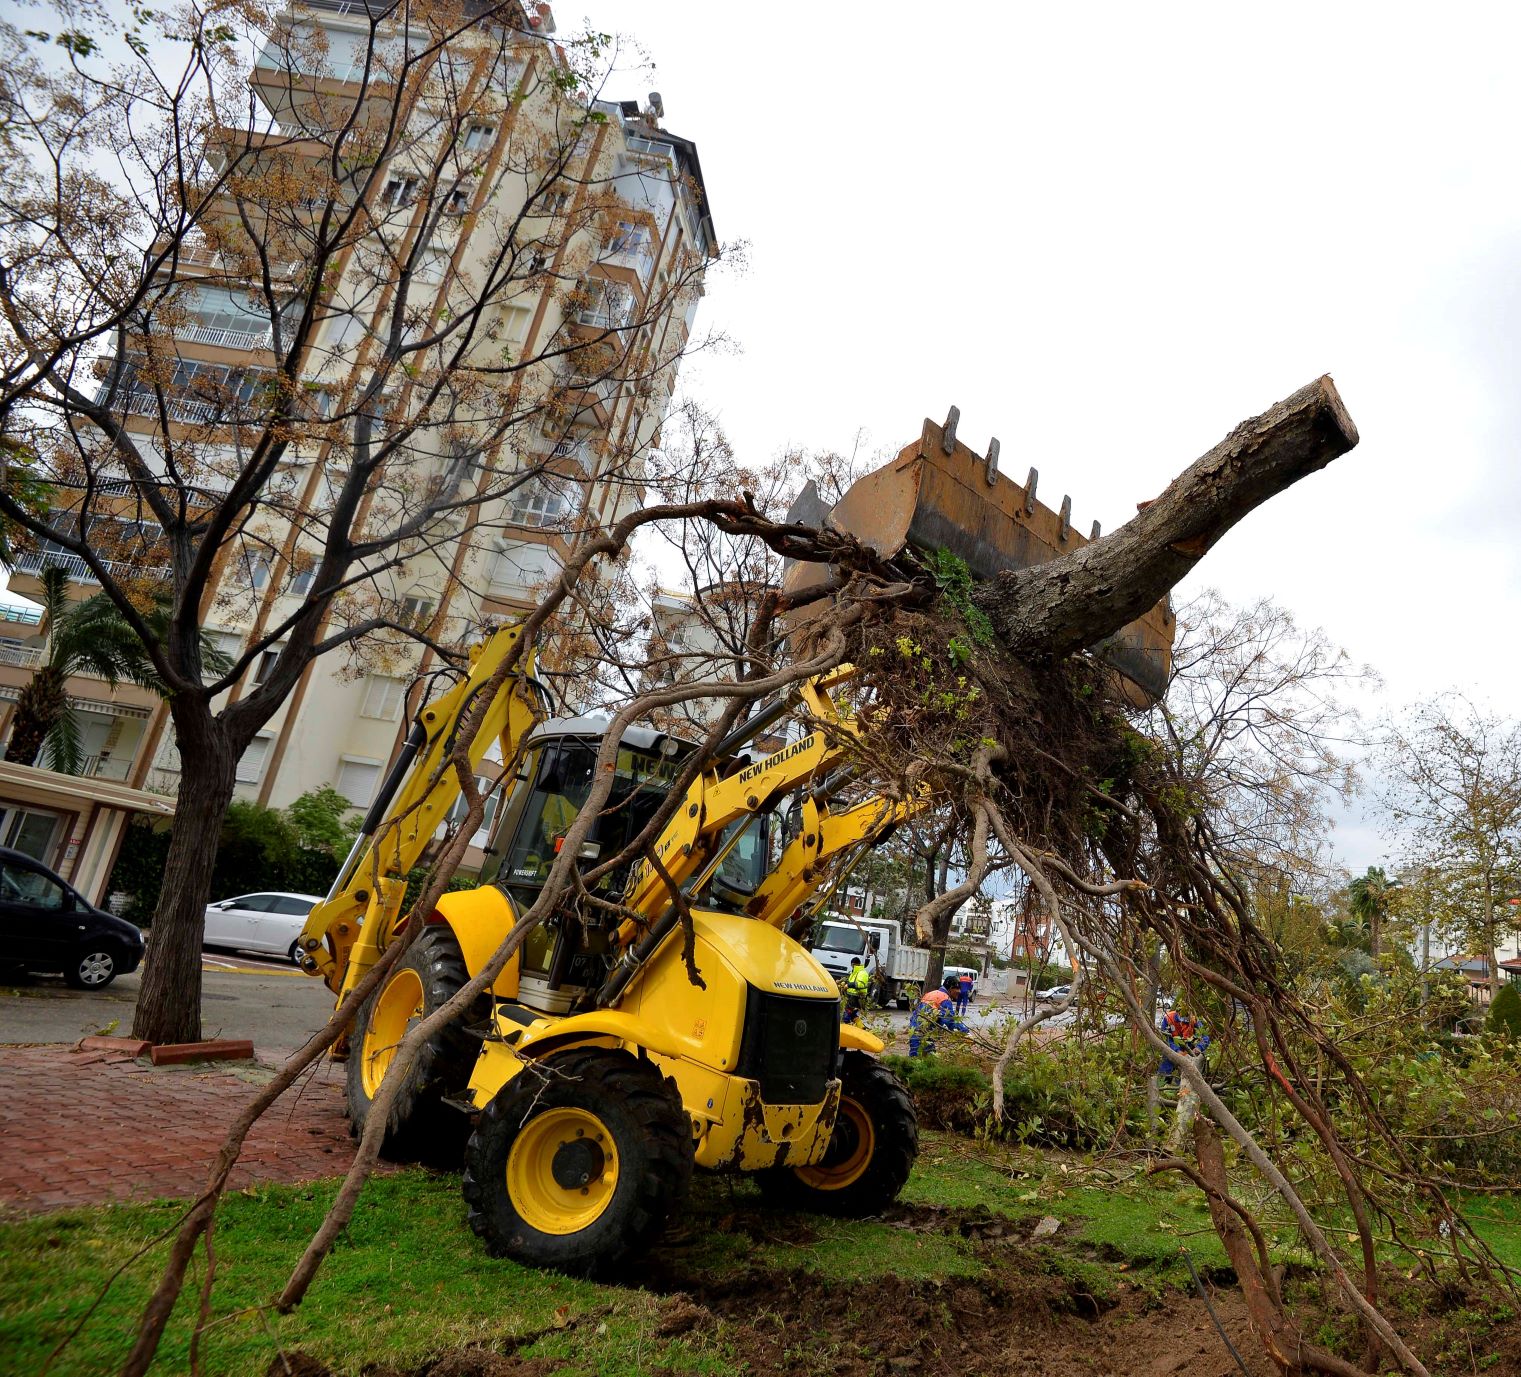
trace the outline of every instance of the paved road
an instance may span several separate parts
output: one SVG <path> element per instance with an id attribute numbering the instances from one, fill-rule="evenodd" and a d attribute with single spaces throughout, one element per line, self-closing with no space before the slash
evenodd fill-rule
<path id="1" fill-rule="evenodd" d="M 207 952 L 203 958 L 203 1036 L 251 1038 L 260 1060 L 277 1060 L 303 1043 L 331 1014 L 332 996 L 320 979 L 302 974 L 287 962 Z M 33 976 L 20 983 L 0 984 L 0 1043 L 68 1043 L 109 1028 L 120 1036 L 129 1033 L 140 985 L 140 972 L 133 972 L 99 992 L 75 991 L 57 977 Z"/>

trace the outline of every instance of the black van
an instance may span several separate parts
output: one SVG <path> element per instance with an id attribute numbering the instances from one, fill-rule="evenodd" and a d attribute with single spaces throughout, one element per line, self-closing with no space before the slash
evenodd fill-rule
<path id="1" fill-rule="evenodd" d="M 80 989 L 102 989 L 118 975 L 135 970 L 143 957 L 144 940 L 139 928 L 90 904 L 46 866 L 21 852 L 0 847 L 0 964 L 40 972 L 61 972 L 69 984 Z"/>

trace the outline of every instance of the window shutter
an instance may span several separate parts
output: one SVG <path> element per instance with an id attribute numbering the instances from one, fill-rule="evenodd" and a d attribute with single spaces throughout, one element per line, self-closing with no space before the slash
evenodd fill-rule
<path id="1" fill-rule="evenodd" d="M 394 677 L 371 674 L 366 679 L 366 689 L 361 711 L 361 716 L 389 721 L 396 721 L 404 700 L 404 682 Z"/>
<path id="2" fill-rule="evenodd" d="M 340 768 L 336 786 L 337 791 L 351 802 L 361 807 L 369 806 L 379 781 L 381 767 L 379 763 L 344 757 L 340 759 Z"/>
<path id="3" fill-rule="evenodd" d="M 237 764 L 235 778 L 238 783 L 257 783 L 261 779 L 272 736 L 262 735 L 255 738 L 244 751 Z"/>

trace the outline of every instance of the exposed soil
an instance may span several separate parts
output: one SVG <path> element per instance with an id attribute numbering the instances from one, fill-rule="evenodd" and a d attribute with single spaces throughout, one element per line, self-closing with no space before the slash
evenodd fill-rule
<path id="1" fill-rule="evenodd" d="M 984 1277 L 909 1280 L 891 1275 L 856 1286 L 763 1267 L 712 1276 L 684 1261 L 680 1245 L 663 1248 L 641 1265 L 639 1286 L 662 1296 L 657 1332 L 663 1339 L 692 1334 L 721 1342 L 744 1360 L 754 1377 L 826 1374 L 830 1377 L 890 1377 L 928 1372 L 987 1377 L 1240 1377 L 1276 1377 L 1277 1369 L 1261 1354 L 1230 1275 L 1205 1272 L 1209 1306 L 1196 1295 L 1164 1294 L 1121 1277 L 1095 1291 L 1084 1278 L 1089 1274 L 1062 1245 L 1031 1241 L 1032 1220 L 1014 1220 L 988 1212 L 897 1206 L 884 1217 L 892 1226 L 923 1233 L 953 1233 L 970 1240 L 987 1273 Z M 563 1365 L 557 1360 L 522 1358 L 476 1348 L 456 1350 L 410 1371 L 367 1369 L 363 1377 L 552 1377 Z M 1433 1373 L 1483 1371 L 1489 1377 L 1521 1377 L 1521 1324 L 1488 1331 L 1475 1352 L 1431 1363 Z M 705 1222 L 705 1227 L 767 1240 L 783 1233 L 793 1242 L 807 1241 L 807 1217 L 783 1217 L 762 1209 L 742 1208 Z M 1426 1297 L 1427 1314 L 1402 1306 L 1400 1330 L 1432 1359 L 1442 1312 L 1460 1312 L 1467 1296 Z M 304 1354 L 288 1354 L 270 1365 L 266 1377 L 337 1377 Z"/>

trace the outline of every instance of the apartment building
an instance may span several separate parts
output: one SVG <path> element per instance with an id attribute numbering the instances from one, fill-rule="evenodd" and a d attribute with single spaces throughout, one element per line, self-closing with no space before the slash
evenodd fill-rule
<path id="1" fill-rule="evenodd" d="M 541 422 L 491 449 L 492 472 L 533 468 L 535 480 L 465 513 L 455 530 L 433 528 L 404 561 L 376 576 L 374 594 L 443 644 L 457 644 L 530 607 L 582 540 L 640 504 L 639 457 L 654 448 L 701 295 L 702 271 L 718 250 L 696 146 L 663 127 L 661 101 L 615 102 L 587 96 L 553 188 L 534 187 L 518 149 L 551 147 L 566 127 L 565 56 L 548 5 L 531 3 L 489 42 L 463 53 L 445 51 L 407 87 L 407 120 L 418 136 L 373 185 L 371 210 L 384 225 L 375 256 L 355 251 L 341 265 L 302 375 L 314 401 L 350 394 L 388 298 L 386 255 L 426 234 L 416 279 L 444 284 L 407 329 L 426 333 L 458 307 L 448 293 L 502 254 L 504 224 L 529 225 L 542 246 L 493 328 L 505 356 L 542 360 L 520 383 L 545 397 Z M 419 646 L 393 646 L 367 664 L 336 654 L 317 660 L 240 761 L 237 795 L 278 807 L 329 783 L 358 807 L 369 803 L 399 743 L 434 656 Z M 163 454 L 163 434 L 194 437 L 206 455 L 192 500 L 215 503 L 244 448 L 236 428 L 191 395 L 196 378 L 211 379 L 225 396 L 256 396 L 273 362 L 270 320 L 250 313 L 237 262 L 191 239 L 179 251 L 173 272 L 195 287 L 175 340 L 177 401 L 167 408 L 124 367 L 113 372 L 114 406 L 146 452 Z M 375 65 L 410 40 L 390 19 L 372 36 L 370 7 L 361 0 L 308 0 L 287 10 L 259 52 L 248 80 L 270 137 L 287 152 L 342 104 L 404 98 L 375 77 Z M 86 773 L 149 791 L 176 792 L 180 768 L 164 703 L 143 690 L 76 676 L 67 687 L 82 726 Z M 267 513 L 256 544 L 227 550 L 204 624 L 220 649 L 237 656 L 311 588 L 311 550 Z M 25 607 L 0 608 L 0 731 L 8 731 L 16 694 L 44 653 L 45 631 Z M 277 480 L 315 509 L 344 461 L 342 448 L 294 446 Z M 11 591 L 35 598 L 44 566 L 63 565 L 81 598 L 99 590 L 79 556 L 45 547 L 21 556 L 11 575 Z M 471 162 L 440 214 L 425 213 L 419 180 L 445 137 Z M 482 463 L 468 420 L 454 419 L 437 456 L 436 473 Z M 578 368 L 576 347 L 600 342 L 639 362 L 624 375 Z M 472 90 L 468 128 L 448 127 L 446 93 Z M 233 694 L 258 683 L 276 658 L 273 649 L 252 663 Z M 141 515 L 124 480 L 120 521 L 125 532 Z M 130 572 L 140 583 L 162 573 L 138 555 Z M 301 264 L 274 267 L 298 279 Z"/>

